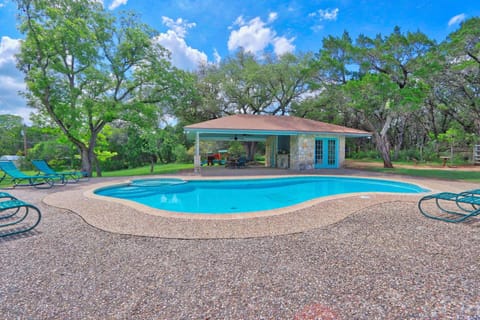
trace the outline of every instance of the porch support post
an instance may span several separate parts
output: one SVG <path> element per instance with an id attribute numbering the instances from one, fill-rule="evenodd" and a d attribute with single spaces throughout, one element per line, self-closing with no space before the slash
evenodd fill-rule
<path id="1" fill-rule="evenodd" d="M 200 174 L 201 165 L 200 148 L 200 136 L 199 132 L 196 132 L 195 148 L 194 163 L 194 173 L 196 174 Z"/>

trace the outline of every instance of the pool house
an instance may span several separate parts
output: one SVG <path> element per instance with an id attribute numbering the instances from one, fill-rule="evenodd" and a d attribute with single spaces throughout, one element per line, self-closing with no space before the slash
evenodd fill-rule
<path id="1" fill-rule="evenodd" d="M 290 168 L 296 170 L 302 170 L 318 168 L 339 168 L 343 166 L 345 159 L 345 138 L 350 137 L 370 137 L 371 133 L 364 131 L 308 119 L 290 116 L 257 115 L 237 114 L 186 126 L 184 129 L 188 137 L 196 141 L 194 161 L 195 172 L 199 172 L 201 166 L 200 147 L 200 140 L 229 141 L 261 141 L 265 143 L 265 166 L 272 168 Z"/>

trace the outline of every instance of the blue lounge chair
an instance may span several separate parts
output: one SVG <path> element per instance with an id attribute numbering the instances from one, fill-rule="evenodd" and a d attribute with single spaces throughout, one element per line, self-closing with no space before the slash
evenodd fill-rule
<path id="1" fill-rule="evenodd" d="M 445 192 L 424 196 L 419 200 L 418 207 L 421 213 L 426 217 L 447 222 L 457 223 L 480 214 L 480 188 L 459 193 Z M 423 205 L 428 201 L 433 199 L 438 211 L 437 213 L 427 212 Z"/>
<path id="2" fill-rule="evenodd" d="M 13 182 L 13 187 L 20 186 L 33 186 L 37 188 L 50 188 L 54 185 L 56 178 L 58 181 L 59 177 L 58 176 L 44 175 L 28 175 L 19 170 L 12 161 L 0 161 L 0 168 L 3 172 L 3 176 L 0 179 L 0 183 L 10 177 L 12 184 Z"/>
<path id="3" fill-rule="evenodd" d="M 0 200 L 5 200 L 3 199 L 7 198 L 11 200 L 15 199 L 17 198 L 13 196 L 8 193 L 4 192 L 0 192 Z"/>
<path id="4" fill-rule="evenodd" d="M 10 236 L 30 231 L 38 225 L 41 219 L 41 211 L 35 206 L 26 202 L 19 200 L 7 193 L 1 192 L 0 197 L 1 200 L 8 198 L 8 200 L 0 201 L 0 237 Z"/>
<path id="5" fill-rule="evenodd" d="M 82 178 L 86 178 L 87 176 L 85 172 L 79 171 L 58 172 L 51 168 L 45 160 L 32 160 L 32 164 L 36 167 L 38 171 L 44 173 L 42 174 L 57 176 L 61 177 L 62 181 L 65 183 L 74 183 L 78 182 Z"/>
<path id="6" fill-rule="evenodd" d="M 0 192 L 0 201 L 12 200 L 16 200 L 17 198 L 8 193 L 4 192 Z M 14 215 L 16 214 L 19 209 L 17 209 L 17 211 L 13 212 L 9 212 L 9 214 L 5 215 L 0 215 L 0 219 L 4 219 Z"/>

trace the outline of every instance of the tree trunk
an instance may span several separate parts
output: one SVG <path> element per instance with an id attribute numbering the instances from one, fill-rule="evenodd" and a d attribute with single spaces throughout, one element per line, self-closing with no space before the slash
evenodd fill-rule
<path id="1" fill-rule="evenodd" d="M 377 149 L 380 153 L 382 157 L 384 165 L 384 168 L 393 168 L 393 165 L 391 161 L 390 152 L 390 145 L 388 141 L 388 137 L 386 135 L 382 135 L 376 132 L 374 134 Z"/>
<path id="2" fill-rule="evenodd" d="M 82 145 L 83 146 L 79 146 L 80 150 L 81 160 L 81 170 L 87 173 L 88 177 L 91 177 L 93 168 L 92 169 L 92 164 L 91 160 L 89 156 L 89 150 L 86 146 Z"/>
<path id="3" fill-rule="evenodd" d="M 97 160 L 94 151 L 95 145 L 95 138 L 94 137 L 90 139 L 90 144 L 88 147 L 84 144 L 77 144 L 80 150 L 81 160 L 82 166 L 81 170 L 87 172 L 88 177 L 92 177 L 93 169 L 94 165 L 95 165 L 97 176 L 101 177 L 101 172 L 100 167 Z"/>
<path id="4" fill-rule="evenodd" d="M 390 155 L 390 144 L 387 133 L 390 127 L 392 120 L 392 116 L 388 114 L 382 129 L 379 133 L 372 124 L 371 122 L 366 119 L 365 121 L 368 127 L 369 127 L 369 131 L 373 132 L 374 141 L 377 149 L 379 151 L 384 163 L 384 168 L 393 168 L 393 166 Z"/>
<path id="5" fill-rule="evenodd" d="M 89 160 L 91 164 L 95 164 L 95 166 L 97 177 L 101 177 L 102 175 L 101 170 L 98 159 L 96 156 L 95 151 L 96 142 L 98 134 L 101 130 L 103 127 L 103 125 L 91 130 L 91 136 L 89 140 L 89 145 L 88 147 L 89 153 L 88 155 L 90 160 Z"/>
<path id="6" fill-rule="evenodd" d="M 258 143 L 255 141 L 247 141 L 249 142 L 244 142 L 244 147 L 247 154 L 247 160 L 251 161 L 255 159 L 254 158 L 256 150 Z"/>
<path id="7" fill-rule="evenodd" d="M 405 131 L 403 125 L 399 125 L 397 129 L 398 131 L 395 142 L 394 150 L 394 154 L 393 158 L 394 160 L 398 160 L 399 159 L 400 151 L 403 145 L 405 135 Z"/>
<path id="8" fill-rule="evenodd" d="M 153 156 L 151 156 L 150 159 L 150 173 L 154 173 L 154 167 L 156 158 Z"/>
<path id="9" fill-rule="evenodd" d="M 95 165 L 95 166 L 97 177 L 101 177 L 102 175 L 100 165 L 98 159 L 93 151 L 93 148 L 92 150 L 92 154 L 91 156 L 93 160 L 92 161 Z"/>
<path id="10" fill-rule="evenodd" d="M 379 151 L 382 157 L 384 164 L 384 168 L 393 168 L 393 165 L 391 161 L 390 152 L 390 144 L 389 142 L 387 133 L 390 127 L 390 125 L 392 121 L 392 117 L 391 115 L 387 115 L 387 117 L 383 127 L 380 133 L 376 132 L 374 133 L 375 139 L 377 143 L 377 148 Z"/>

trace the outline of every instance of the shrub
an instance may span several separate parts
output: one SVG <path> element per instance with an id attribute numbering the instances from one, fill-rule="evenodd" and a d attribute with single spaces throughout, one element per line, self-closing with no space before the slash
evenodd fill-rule
<path id="1" fill-rule="evenodd" d="M 189 163 L 193 162 L 193 154 L 190 154 L 187 150 L 185 146 L 181 144 L 179 144 L 175 146 L 173 152 L 175 158 L 175 162 L 178 163 Z"/>
<path id="2" fill-rule="evenodd" d="M 369 150 L 365 151 L 350 152 L 350 157 L 353 159 L 372 159 L 374 160 L 381 159 L 381 157 L 378 151 L 376 150 Z"/>

